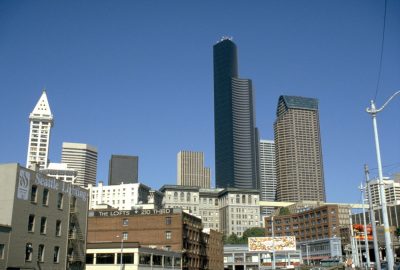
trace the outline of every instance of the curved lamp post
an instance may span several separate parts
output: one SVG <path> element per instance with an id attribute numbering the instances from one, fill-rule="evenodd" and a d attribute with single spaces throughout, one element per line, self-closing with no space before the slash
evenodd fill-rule
<path id="1" fill-rule="evenodd" d="M 381 108 L 376 109 L 375 104 L 373 100 L 371 100 L 371 107 L 366 109 L 367 113 L 371 115 L 373 121 L 374 135 L 375 140 L 376 152 L 378 167 L 379 182 L 381 199 L 382 214 L 383 218 L 384 226 L 384 231 L 386 250 L 386 254 L 388 265 L 388 269 L 393 269 L 394 263 L 392 247 L 389 228 L 386 199 L 383 178 L 381 159 L 379 140 L 378 133 L 376 117 L 377 113 L 381 112 L 394 97 L 400 94 L 400 91 L 397 91 L 387 100 Z"/>

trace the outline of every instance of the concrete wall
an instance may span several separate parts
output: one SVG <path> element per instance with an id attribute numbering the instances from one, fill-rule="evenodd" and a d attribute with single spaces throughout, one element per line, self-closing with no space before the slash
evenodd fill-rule
<path id="1" fill-rule="evenodd" d="M 15 194 L 16 184 L 16 178 L 17 178 L 16 174 L 17 164 L 4 164 L 0 166 L 0 220 L 0 224 L 4 225 L 11 226 L 12 217 L 13 209 L 13 203 Z"/>

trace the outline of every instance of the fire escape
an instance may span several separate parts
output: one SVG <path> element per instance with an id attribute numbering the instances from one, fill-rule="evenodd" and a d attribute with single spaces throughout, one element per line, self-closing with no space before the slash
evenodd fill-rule
<path id="1" fill-rule="evenodd" d="M 76 208 L 76 198 L 73 198 L 70 207 L 70 220 L 68 234 L 68 269 L 80 270 L 85 268 L 85 236 L 80 227 L 79 218 L 79 213 Z"/>

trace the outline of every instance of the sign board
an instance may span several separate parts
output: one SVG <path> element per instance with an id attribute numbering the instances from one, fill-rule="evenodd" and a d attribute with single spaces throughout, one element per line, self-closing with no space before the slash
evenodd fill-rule
<path id="1" fill-rule="evenodd" d="M 23 200 L 28 200 L 29 191 L 30 187 L 30 173 L 26 171 L 22 170 L 20 170 L 19 174 L 19 178 L 17 192 L 17 198 Z"/>
<path id="2" fill-rule="evenodd" d="M 281 237 L 252 237 L 248 238 L 248 245 L 249 251 L 266 251 L 270 252 L 275 251 L 292 251 L 296 250 L 296 240 L 295 236 L 285 236 Z"/>
<path id="3" fill-rule="evenodd" d="M 123 216 L 144 215 L 159 215 L 177 213 L 181 213 L 182 211 L 181 209 L 171 208 L 166 208 L 164 209 L 158 209 L 160 210 L 154 209 L 145 209 L 125 210 L 121 210 L 95 211 L 91 211 L 89 212 L 89 216 L 111 217 L 114 216 Z"/>
<path id="4" fill-rule="evenodd" d="M 365 239 L 364 230 L 364 225 L 360 224 L 353 224 L 353 228 L 354 236 L 356 239 L 363 240 Z M 367 235 L 367 239 L 370 241 L 374 240 L 373 239 L 372 227 L 369 223 L 366 227 Z"/>
<path id="5" fill-rule="evenodd" d="M 73 184 L 69 182 L 62 181 L 45 175 L 44 174 L 32 172 L 21 168 L 19 172 L 18 184 L 17 191 L 17 198 L 23 200 L 28 200 L 28 196 L 32 185 L 36 185 L 69 195 L 69 196 L 73 196 L 84 201 L 87 201 L 88 193 L 85 189 Z"/>

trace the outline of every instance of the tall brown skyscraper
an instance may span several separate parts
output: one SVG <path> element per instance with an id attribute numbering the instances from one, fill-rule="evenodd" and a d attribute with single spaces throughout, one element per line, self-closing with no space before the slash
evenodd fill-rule
<path id="1" fill-rule="evenodd" d="M 277 197 L 278 201 L 289 201 L 294 202 L 306 200 L 319 201 L 326 201 L 325 191 L 320 131 L 318 105 L 318 99 L 292 96 L 280 96 L 277 109 L 277 118 L 274 124 L 275 143 L 277 174 Z"/>
<path id="2" fill-rule="evenodd" d="M 201 152 L 184 151 L 180 151 L 177 156 L 177 184 L 185 186 L 194 186 L 204 188 L 210 188 L 210 168 L 204 167 L 204 154 Z"/>

